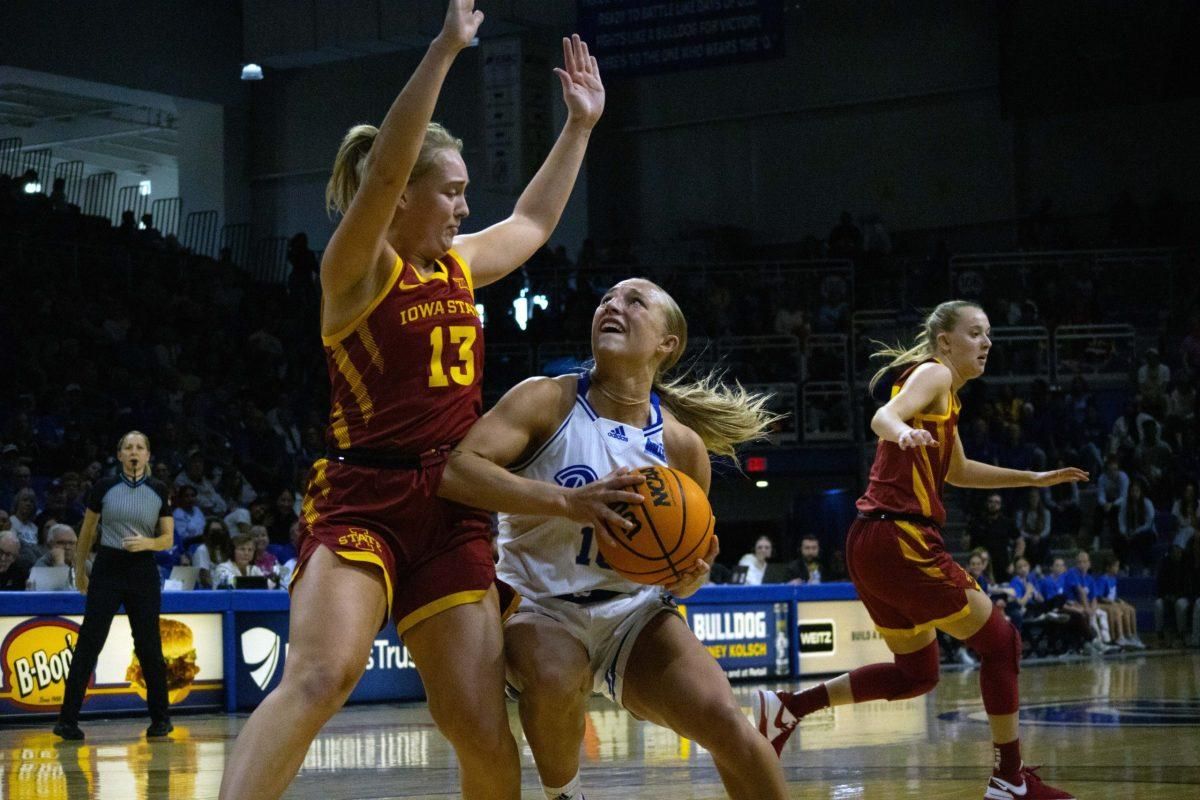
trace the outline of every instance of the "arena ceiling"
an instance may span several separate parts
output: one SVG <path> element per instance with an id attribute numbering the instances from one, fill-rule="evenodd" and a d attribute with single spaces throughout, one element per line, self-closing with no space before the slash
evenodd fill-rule
<path id="1" fill-rule="evenodd" d="M 0 139 L 20 139 L 25 153 L 50 148 L 55 161 L 84 161 L 87 173 L 104 170 L 145 174 L 150 168 L 175 166 L 177 153 L 176 118 L 171 100 L 101 84 L 67 80 L 0 66 Z"/>

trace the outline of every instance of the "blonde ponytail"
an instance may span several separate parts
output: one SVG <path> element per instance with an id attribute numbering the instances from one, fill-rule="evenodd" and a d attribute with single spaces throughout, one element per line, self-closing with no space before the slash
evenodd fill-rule
<path id="1" fill-rule="evenodd" d="M 939 333 L 948 333 L 953 329 L 963 308 L 981 308 L 978 304 L 970 301 L 952 300 L 940 304 L 928 315 L 912 345 L 908 347 L 902 345 L 890 346 L 878 341 L 880 349 L 871 355 L 871 359 L 887 359 L 887 363 L 875 372 L 869 383 L 869 389 L 873 392 L 880 380 L 892 370 L 902 366 L 919 363 L 935 356 L 937 352 L 937 337 Z"/>
<path id="2" fill-rule="evenodd" d="M 750 392 L 736 382 L 731 386 L 723 382 L 724 372 L 712 370 L 700 378 L 691 377 L 688 370 L 669 379 L 664 377 L 679 361 L 687 347 L 687 321 L 680 307 L 668 293 L 648 279 L 641 278 L 655 287 L 663 302 L 660 307 L 664 313 L 666 333 L 678 338 L 678 346 L 658 367 L 653 383 L 662 403 L 679 422 L 697 433 L 708 451 L 732 458 L 737 464 L 736 445 L 765 438 L 772 426 L 783 417 L 765 408 L 772 395 Z"/>
<path id="3" fill-rule="evenodd" d="M 769 411 L 766 407 L 771 395 L 749 392 L 737 381 L 731 386 L 722 381 L 723 374 L 713 370 L 702 377 L 690 379 L 686 373 L 664 382 L 656 379 L 654 387 L 662 403 L 679 422 L 697 433 L 708 451 L 730 457 L 737 463 L 735 448 L 739 444 L 765 438 L 771 428 L 783 416 Z"/>
<path id="4" fill-rule="evenodd" d="M 351 127 L 344 137 L 339 147 L 325 193 L 326 208 L 329 215 L 345 213 L 364 178 L 367 157 L 379 131 L 376 127 L 368 124 L 361 124 Z M 419 179 L 433 166 L 437 153 L 450 148 L 461 153 L 463 146 L 462 140 L 455 137 L 443 126 L 431 121 L 427 126 L 418 157 L 409 176 L 409 182 Z"/>

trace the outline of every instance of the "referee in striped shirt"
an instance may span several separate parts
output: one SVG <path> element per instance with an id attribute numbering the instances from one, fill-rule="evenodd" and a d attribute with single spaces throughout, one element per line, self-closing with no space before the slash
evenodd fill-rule
<path id="1" fill-rule="evenodd" d="M 149 476 L 149 440 L 141 431 L 130 431 L 118 441 L 119 475 L 98 480 L 91 490 L 76 552 L 75 584 L 86 597 L 85 613 L 67 679 L 64 700 L 53 732 L 64 739 L 81 740 L 85 736 L 77 724 L 87 685 L 116 613 L 124 604 L 134 641 L 134 648 L 145 678 L 151 723 L 146 732 L 147 737 L 164 737 L 173 730 L 169 716 L 167 684 L 159 627 L 161 600 L 160 576 L 152 552 L 169 549 L 174 543 L 174 527 L 167 486 Z M 84 565 L 99 530 L 100 546 L 89 577 Z"/>

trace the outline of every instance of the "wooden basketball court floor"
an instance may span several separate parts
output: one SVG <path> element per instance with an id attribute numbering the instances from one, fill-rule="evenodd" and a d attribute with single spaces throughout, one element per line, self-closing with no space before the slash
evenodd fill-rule
<path id="1" fill-rule="evenodd" d="M 1043 777 L 1087 800 L 1200 799 L 1200 655 L 1194 651 L 1024 667 L 1020 681 L 1025 702 L 1023 736 L 1027 764 L 1043 764 Z M 791 798 L 924 798 L 981 798 L 992 755 L 977 689 L 978 672 L 946 672 L 935 694 L 919 699 L 842 708 L 808 717 L 783 754 Z M 225 759 L 245 716 L 178 715 L 172 741 L 149 744 L 141 735 L 146 719 L 84 720 L 87 741 L 81 745 L 60 742 L 43 722 L 0 727 L 0 800 L 130 800 L 216 798 Z M 448 798 L 457 796 L 457 773 L 452 752 L 433 727 L 425 704 L 360 706 L 344 709 L 323 730 L 286 797 L 323 799 Z M 589 800 L 725 797 L 710 757 L 688 740 L 636 720 L 597 698 L 589 714 L 583 760 L 584 785 Z M 510 706 L 524 764 L 524 799 L 542 798 L 528 748 L 520 737 L 515 706 Z M 734 687 L 748 712 L 754 686 Z"/>

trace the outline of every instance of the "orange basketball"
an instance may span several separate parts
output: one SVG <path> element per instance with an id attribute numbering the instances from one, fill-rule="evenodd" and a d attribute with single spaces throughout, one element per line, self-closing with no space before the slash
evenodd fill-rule
<path id="1" fill-rule="evenodd" d="M 611 507 L 635 525 L 631 530 L 609 530 L 618 543 L 614 548 L 600 536 L 599 545 L 601 554 L 607 564 L 629 580 L 644 584 L 671 584 L 707 553 L 713 533 L 715 521 L 708 499 L 702 489 L 685 473 L 666 467 L 653 466 L 637 470 L 646 481 L 629 489 L 639 493 L 645 498 L 642 504 L 617 503 Z"/>

